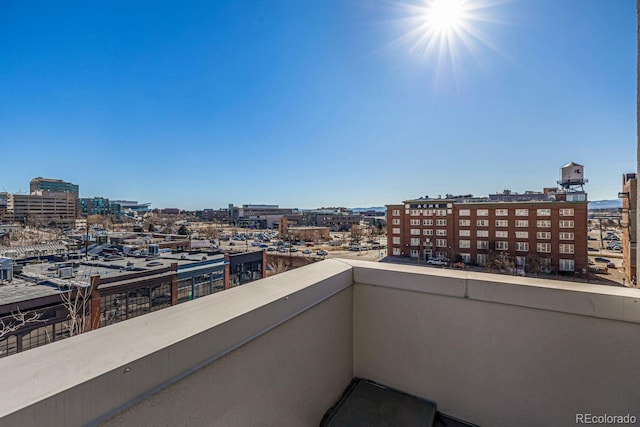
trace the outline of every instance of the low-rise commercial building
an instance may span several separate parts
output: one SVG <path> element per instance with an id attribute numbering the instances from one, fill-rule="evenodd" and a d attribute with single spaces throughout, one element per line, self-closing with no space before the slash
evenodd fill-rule
<path id="1" fill-rule="evenodd" d="M 8 246 L 0 246 L 0 257 L 9 258 L 15 261 L 20 261 L 20 262 L 40 259 L 45 260 L 56 256 L 63 257 L 70 254 L 68 248 L 63 242 L 51 242 L 42 244 L 30 245 Z"/>
<path id="2" fill-rule="evenodd" d="M 122 216 L 126 216 L 130 218 L 137 218 L 151 211 L 150 203 L 138 203 L 138 201 L 118 200 L 111 200 L 109 203 L 110 214 L 114 215 L 119 221 L 122 217 Z"/>
<path id="3" fill-rule="evenodd" d="M 16 325 L 15 313 L 20 313 L 35 321 L 20 324 L 13 330 L 0 334 L 0 357 L 12 354 L 68 337 L 75 334 L 106 326 L 251 282 L 266 276 L 266 251 L 256 251 L 221 254 L 199 253 L 163 253 L 150 257 L 126 257 L 115 255 L 102 257 L 98 260 L 32 263 L 18 267 L 13 259 L 3 258 L 6 262 L 0 264 L 0 320 L 6 325 Z M 70 310 L 83 310 L 85 316 L 77 315 L 75 319 L 82 319 L 81 331 L 70 332 Z M 76 295 L 79 289 L 81 293 L 72 306 L 64 299 L 63 295 Z M 11 272 L 6 274 L 2 268 L 6 265 L 11 266 Z"/>
<path id="4" fill-rule="evenodd" d="M 258 250 L 256 251 L 226 253 L 225 258 L 229 265 L 228 273 L 229 281 L 229 287 L 239 286 L 267 276 L 266 250 Z"/>
<path id="5" fill-rule="evenodd" d="M 240 207 L 229 204 L 229 222 L 240 227 L 251 228 L 272 228 L 278 225 L 279 218 L 285 215 L 293 213 L 295 209 L 289 208 L 280 208 L 279 205 L 270 205 L 262 204 L 258 205 L 250 204 L 246 204 Z"/>
<path id="6" fill-rule="evenodd" d="M 279 234 L 281 238 L 292 241 L 303 241 L 310 242 L 325 241 L 330 239 L 330 229 L 326 227 L 303 226 L 291 225 L 287 216 L 283 216 L 280 220 L 279 225 Z"/>
<path id="7" fill-rule="evenodd" d="M 344 208 L 323 208 L 312 210 L 304 211 L 302 224 L 309 226 L 328 227 L 332 231 L 349 231 L 353 225 L 359 225 L 362 220 L 362 215 L 354 213 L 348 209 Z"/>
<path id="8" fill-rule="evenodd" d="M 327 227 L 289 227 L 285 230 L 285 234 L 288 234 L 289 238 L 294 241 L 317 242 L 330 240 L 330 229 Z"/>
<path id="9" fill-rule="evenodd" d="M 144 258 L 124 258 L 107 261 L 28 264 L 10 275 L 10 279 L 0 281 L 0 318 L 5 325 L 18 324 L 19 327 L 0 336 L 0 357 L 8 355 L 59 340 L 73 335 L 69 329 L 70 309 L 85 308 L 86 322 L 83 331 L 99 328 L 229 288 L 229 263 L 224 256 L 188 255 L 175 256 L 169 254 L 148 260 Z M 85 288 L 76 304 L 70 305 L 62 296 Z M 33 321 L 21 323 L 17 317 L 18 313 Z"/>
<path id="10" fill-rule="evenodd" d="M 218 209 L 217 210 L 211 209 L 207 209 L 199 210 L 195 212 L 196 217 L 204 221 L 216 221 L 222 223 L 229 223 L 230 217 L 229 213 L 229 209 L 223 209 Z"/>

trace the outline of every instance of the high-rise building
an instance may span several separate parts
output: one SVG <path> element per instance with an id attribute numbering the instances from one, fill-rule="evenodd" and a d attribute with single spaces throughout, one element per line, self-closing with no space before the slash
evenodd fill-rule
<path id="1" fill-rule="evenodd" d="M 4 216 L 6 220 L 43 225 L 63 225 L 70 226 L 74 225 L 78 210 L 78 201 L 79 186 L 59 179 L 52 179 L 39 177 L 31 180 L 30 185 L 30 194 L 6 194 L 6 212 Z"/>
<path id="2" fill-rule="evenodd" d="M 100 197 L 95 197 L 91 198 L 78 198 L 78 215 L 81 216 L 86 217 L 90 215 L 107 215 L 111 214 L 110 205 L 109 199 L 104 198 Z"/>
<path id="3" fill-rule="evenodd" d="M 0 193 L 0 223 L 1 223 L 6 220 L 5 219 L 7 213 L 8 195 L 7 193 Z"/>
<path id="4" fill-rule="evenodd" d="M 31 222 L 38 225 L 59 225 L 74 226 L 77 215 L 77 194 L 69 192 L 49 192 L 45 191 L 27 195 L 21 194 L 9 194 L 7 200 L 7 219 L 19 222 L 27 223 Z"/>
<path id="5" fill-rule="evenodd" d="M 45 192 L 68 193 L 74 193 L 78 198 L 79 190 L 79 186 L 59 179 L 52 179 L 46 178 L 38 177 L 30 180 L 30 189 L 31 195 L 40 191 Z"/>

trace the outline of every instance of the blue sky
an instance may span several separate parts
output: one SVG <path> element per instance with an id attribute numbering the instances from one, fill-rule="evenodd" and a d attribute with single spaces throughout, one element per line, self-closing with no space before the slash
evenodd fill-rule
<path id="1" fill-rule="evenodd" d="M 153 207 L 216 208 L 232 203 L 273 203 L 288 207 L 377 206 L 425 195 L 464 194 L 484 195 L 507 188 L 520 192 L 554 185 L 562 165 L 572 160 L 585 165 L 590 200 L 617 198 L 622 173 L 635 171 L 636 117 L 636 17 L 634 0 L 550 0 L 495 2 L 479 11 L 489 22 L 475 22 L 474 31 L 482 31 L 484 43 L 475 38 L 468 49 L 458 43 L 455 64 L 436 53 L 425 55 L 401 37 L 415 27 L 406 20 L 411 11 L 400 2 L 367 0 L 267 1 L 144 1 L 48 2 L 4 0 L 0 6 L 0 191 L 27 191 L 31 177 L 60 178 L 80 185 L 81 195 L 151 202 Z"/>

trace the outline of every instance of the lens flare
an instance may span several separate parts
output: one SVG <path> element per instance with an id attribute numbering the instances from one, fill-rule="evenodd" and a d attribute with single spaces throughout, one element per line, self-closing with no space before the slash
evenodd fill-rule
<path id="1" fill-rule="evenodd" d="M 488 28 L 487 24 L 500 23 L 490 9 L 509 0 L 415 0 L 410 3 L 401 3 L 400 6 L 403 17 L 399 20 L 404 34 L 393 43 L 401 43 L 408 46 L 409 52 L 418 54 L 426 60 L 436 57 L 438 69 L 445 64 L 449 64 L 454 72 L 464 52 L 477 58 L 481 47 L 486 47 L 502 54 L 493 44 L 484 29 Z"/>
<path id="2" fill-rule="evenodd" d="M 435 33 L 439 33 L 452 31 L 456 31 L 459 27 L 465 23 L 465 12 L 464 3 L 460 0 L 433 0 L 425 12 L 424 18 L 427 24 L 433 29 Z"/>

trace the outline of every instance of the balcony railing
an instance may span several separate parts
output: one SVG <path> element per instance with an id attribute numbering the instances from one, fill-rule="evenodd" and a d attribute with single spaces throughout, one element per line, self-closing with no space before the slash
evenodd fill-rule
<path id="1" fill-rule="evenodd" d="M 171 425 L 241 425 L 316 426 L 355 375 L 437 402 L 440 411 L 482 426 L 508 426 L 575 425 L 577 414 L 640 415 L 640 395 L 637 384 L 640 372 L 640 293 L 632 289 L 428 268 L 341 260 L 328 260 L 169 308 L 0 360 L 3 387 L 0 402 L 0 425 Z"/>

